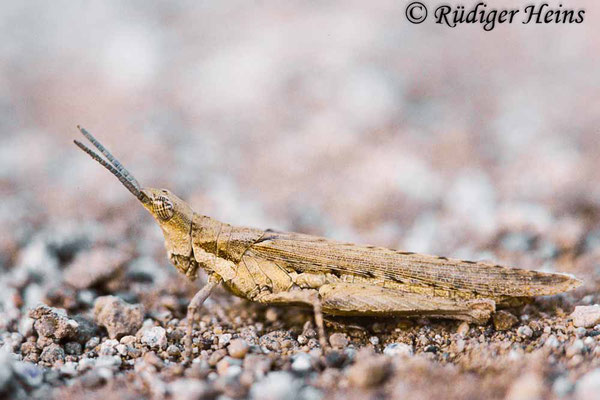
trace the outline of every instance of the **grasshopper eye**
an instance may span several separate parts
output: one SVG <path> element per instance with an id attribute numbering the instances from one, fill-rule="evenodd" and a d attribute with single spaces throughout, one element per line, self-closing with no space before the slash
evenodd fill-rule
<path id="1" fill-rule="evenodd" d="M 165 196 L 157 196 L 153 201 L 153 208 L 156 213 L 162 220 L 166 221 L 170 219 L 174 214 L 172 202 Z"/>

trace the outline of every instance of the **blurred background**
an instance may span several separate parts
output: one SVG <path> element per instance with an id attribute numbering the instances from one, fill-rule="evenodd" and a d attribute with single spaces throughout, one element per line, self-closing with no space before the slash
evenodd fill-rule
<path id="1" fill-rule="evenodd" d="M 413 26 L 405 19 L 405 1 L 321 1 L 317 2 L 203 1 L 3 2 L 0 8 L 0 267 L 6 272 L 21 264 L 49 272 L 68 263 L 69 252 L 58 251 L 52 264 L 34 244 L 41 235 L 60 249 L 79 240 L 121 246 L 125 236 L 136 254 L 151 256 L 166 266 L 161 232 L 135 199 L 106 171 L 72 145 L 79 123 L 99 138 L 145 186 L 168 188 L 187 200 L 196 211 L 230 223 L 316 234 L 338 239 L 451 256 L 495 260 L 530 268 L 595 274 L 598 257 L 591 254 L 581 266 L 574 261 L 583 249 L 599 250 L 600 58 L 599 6 L 593 1 L 570 2 L 567 6 L 586 9 L 585 23 L 569 25 L 501 25 L 486 33 L 479 24 L 450 28 L 427 22 Z M 24 295 L 30 302 L 43 298 L 45 281 Z M 494 2 L 494 7 L 520 7 L 521 1 Z"/>

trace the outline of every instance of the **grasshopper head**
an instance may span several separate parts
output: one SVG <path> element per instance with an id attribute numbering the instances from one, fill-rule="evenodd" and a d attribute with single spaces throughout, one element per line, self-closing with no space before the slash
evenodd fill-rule
<path id="1" fill-rule="evenodd" d="M 159 224 L 164 236 L 166 248 L 170 259 L 178 269 L 192 279 L 196 276 L 197 265 L 192 256 L 192 243 L 191 232 L 193 217 L 193 211 L 190 206 L 178 197 L 165 189 L 142 188 L 132 174 L 124 168 L 116 158 L 85 129 L 78 127 L 83 135 L 106 157 L 107 161 L 79 141 L 74 141 L 76 145 L 111 172 L 142 204 L 150 213 Z"/>
<path id="2" fill-rule="evenodd" d="M 166 189 L 145 188 L 140 191 L 143 197 L 142 204 L 150 213 L 158 223 L 163 233 L 167 250 L 170 255 L 189 257 L 192 248 L 191 237 L 191 232 L 193 217 L 193 211 L 189 205 L 181 199 Z"/>

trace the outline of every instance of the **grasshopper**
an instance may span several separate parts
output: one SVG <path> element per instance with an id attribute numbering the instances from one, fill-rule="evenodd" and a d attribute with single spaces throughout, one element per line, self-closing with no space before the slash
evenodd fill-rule
<path id="1" fill-rule="evenodd" d="M 194 212 L 187 203 L 166 189 L 142 188 L 138 182 L 108 150 L 83 128 L 78 127 L 82 134 L 105 156 L 106 160 L 76 139 L 75 144 L 112 173 L 135 196 L 158 223 L 164 236 L 167 255 L 172 264 L 191 281 L 196 280 L 200 267 L 208 274 L 207 282 L 192 299 L 187 309 L 187 329 L 184 341 L 187 361 L 191 360 L 193 352 L 193 323 L 199 309 L 215 287 L 221 284 L 234 295 L 263 304 L 300 304 L 312 307 L 321 347 L 326 347 L 323 313 L 332 315 L 407 316 L 426 316 L 467 321 L 471 323 L 485 324 L 498 307 L 511 305 L 531 297 L 557 294 L 579 286 L 582 282 L 568 274 L 539 272 L 479 262 L 468 261 L 335 241 L 311 235 L 233 226 Z"/>

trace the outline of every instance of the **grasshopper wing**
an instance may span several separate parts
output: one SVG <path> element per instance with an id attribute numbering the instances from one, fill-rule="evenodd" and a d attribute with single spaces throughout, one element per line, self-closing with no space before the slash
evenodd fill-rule
<path id="1" fill-rule="evenodd" d="M 371 246 L 361 246 L 298 233 L 268 232 L 249 249 L 255 256 L 276 262 L 299 272 L 309 272 L 358 275 L 363 277 L 395 281 L 402 284 L 444 288 L 451 290 L 467 291 L 480 296 L 501 297 L 525 297 L 557 294 L 577 287 L 582 283 L 572 276 L 565 274 L 540 272 L 478 262 L 466 261 L 393 250 Z"/>

